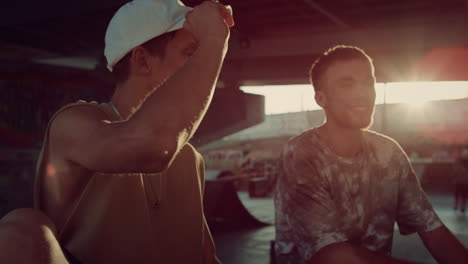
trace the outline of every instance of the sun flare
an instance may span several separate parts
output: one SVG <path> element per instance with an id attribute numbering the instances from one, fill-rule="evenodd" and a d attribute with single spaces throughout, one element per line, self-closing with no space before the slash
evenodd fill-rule
<path id="1" fill-rule="evenodd" d="M 400 103 L 407 104 L 411 110 L 423 109 L 429 101 L 462 99 L 468 97 L 468 81 L 462 82 L 410 82 L 376 83 L 376 104 L 395 104 Z M 265 114 L 277 114 L 291 112 L 297 112 L 321 109 L 316 103 L 314 97 L 314 91 L 310 84 L 305 85 L 286 85 L 264 86 L 246 86 L 240 87 L 244 92 L 265 95 Z"/>

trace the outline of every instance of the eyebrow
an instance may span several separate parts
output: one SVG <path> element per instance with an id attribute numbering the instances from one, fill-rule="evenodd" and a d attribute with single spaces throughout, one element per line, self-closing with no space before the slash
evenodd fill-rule
<path id="1" fill-rule="evenodd" d="M 346 77 L 339 78 L 338 81 L 341 82 L 352 82 L 356 81 L 356 79 L 350 76 L 346 76 Z M 372 77 L 368 78 L 366 78 L 366 81 L 374 81 L 376 80 Z"/>

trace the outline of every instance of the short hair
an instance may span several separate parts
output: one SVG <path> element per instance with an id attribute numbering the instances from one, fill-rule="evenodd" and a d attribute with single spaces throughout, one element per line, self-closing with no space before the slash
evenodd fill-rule
<path id="1" fill-rule="evenodd" d="M 309 71 L 309 78 L 310 82 L 314 88 L 315 92 L 322 90 L 321 80 L 325 73 L 328 68 L 333 64 L 338 61 L 343 61 L 357 59 L 363 59 L 369 61 L 373 72 L 374 68 L 371 58 L 361 49 L 354 46 L 338 45 L 329 49 L 318 57 L 314 62 L 311 67 Z"/>
<path id="2" fill-rule="evenodd" d="M 165 53 L 165 49 L 168 43 L 175 35 L 176 31 L 172 31 L 156 37 L 140 45 L 149 51 L 152 55 L 157 56 L 164 59 Z M 130 51 L 116 64 L 114 65 L 112 73 L 116 82 L 116 83 L 120 83 L 124 82 L 129 78 L 130 70 L 130 59 L 132 51 Z"/>

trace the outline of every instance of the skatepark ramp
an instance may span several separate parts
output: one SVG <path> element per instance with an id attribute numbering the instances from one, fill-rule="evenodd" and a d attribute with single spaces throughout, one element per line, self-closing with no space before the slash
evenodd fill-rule
<path id="1" fill-rule="evenodd" d="M 204 212 L 211 229 L 230 228 L 251 228 L 269 225 L 272 224 L 261 221 L 251 214 L 243 204 L 238 195 L 233 183 L 236 177 L 227 177 L 223 178 L 208 179 L 205 181 L 204 202 Z"/>

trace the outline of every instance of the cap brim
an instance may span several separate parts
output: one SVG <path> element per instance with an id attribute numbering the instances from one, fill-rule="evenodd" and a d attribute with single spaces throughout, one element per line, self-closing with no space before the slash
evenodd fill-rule
<path id="1" fill-rule="evenodd" d="M 166 31 L 165 33 L 171 32 L 183 28 L 183 26 L 185 22 L 185 16 L 182 16 L 179 21 Z M 111 72 L 113 71 L 113 67 L 114 67 L 116 63 L 115 63 L 112 65 L 107 65 L 108 70 Z M 131 49 L 130 50 L 123 54 L 120 58 L 116 59 L 116 62 L 117 62 L 125 56 Z M 189 11 L 188 9 L 187 13 Z M 143 43 L 145 42 L 144 40 Z"/>

